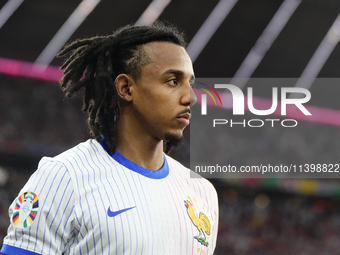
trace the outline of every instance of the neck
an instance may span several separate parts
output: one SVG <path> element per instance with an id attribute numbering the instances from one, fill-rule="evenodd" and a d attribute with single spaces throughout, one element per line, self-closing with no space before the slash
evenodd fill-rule
<path id="1" fill-rule="evenodd" d="M 145 168 L 152 170 L 156 170 L 160 169 L 163 165 L 164 161 L 163 156 L 163 141 L 151 136 L 141 127 L 140 123 L 136 123 L 134 119 L 122 114 L 117 125 L 118 132 L 117 151 L 125 157 L 134 163 Z"/>

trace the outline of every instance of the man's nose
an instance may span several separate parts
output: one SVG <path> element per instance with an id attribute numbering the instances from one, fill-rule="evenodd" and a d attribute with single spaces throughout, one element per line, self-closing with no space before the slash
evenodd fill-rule
<path id="1" fill-rule="evenodd" d="M 197 102 L 197 98 L 191 86 L 190 89 L 190 106 L 192 106 Z"/>

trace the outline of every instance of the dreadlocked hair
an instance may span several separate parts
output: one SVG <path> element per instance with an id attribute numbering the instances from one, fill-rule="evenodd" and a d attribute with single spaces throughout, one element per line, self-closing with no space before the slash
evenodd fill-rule
<path id="1" fill-rule="evenodd" d="M 186 43 L 183 34 L 173 25 L 157 22 L 150 26 L 138 26 L 128 25 L 117 30 L 112 35 L 104 36 L 97 36 L 83 39 L 79 39 L 67 45 L 58 53 L 57 57 L 68 57 L 60 68 L 63 72 L 63 76 L 60 82 L 61 88 L 67 97 L 73 97 L 79 90 L 83 91 L 83 105 L 82 110 L 88 113 L 88 123 L 91 136 L 100 142 L 103 135 L 110 150 L 114 154 L 116 147 L 118 134 L 117 133 L 116 123 L 119 119 L 120 112 L 118 103 L 119 99 L 114 82 L 116 77 L 120 74 L 124 73 L 129 75 L 136 80 L 140 78 L 142 67 L 149 63 L 149 58 L 142 48 L 144 44 L 157 41 L 162 42 L 170 42 L 185 47 Z"/>

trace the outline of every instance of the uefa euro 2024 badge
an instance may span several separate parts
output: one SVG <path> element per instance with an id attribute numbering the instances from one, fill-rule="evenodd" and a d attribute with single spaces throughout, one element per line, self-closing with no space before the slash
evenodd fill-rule
<path id="1" fill-rule="evenodd" d="M 11 218 L 13 223 L 15 227 L 20 229 L 24 229 L 30 226 L 34 221 L 38 213 L 39 209 L 39 202 L 38 197 L 35 193 L 31 192 L 25 192 L 18 197 L 16 203 L 13 213 L 12 218 Z"/>

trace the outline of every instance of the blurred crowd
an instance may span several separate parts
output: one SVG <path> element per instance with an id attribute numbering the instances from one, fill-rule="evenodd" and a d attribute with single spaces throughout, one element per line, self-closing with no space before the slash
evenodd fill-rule
<path id="1" fill-rule="evenodd" d="M 334 197 L 330 198 L 310 197 L 293 194 L 287 194 L 267 191 L 251 190 L 251 188 L 244 187 L 236 189 L 224 187 L 219 194 L 221 200 L 220 207 L 220 219 L 218 243 L 217 247 L 216 254 L 220 255 L 224 254 L 233 255 L 279 255 L 288 254 L 311 255 L 333 255 L 340 254 L 340 243 L 338 242 L 340 235 L 340 200 Z"/>
<path id="2" fill-rule="evenodd" d="M 81 111 L 81 101 L 77 99 L 66 100 L 57 83 L 53 82 L 40 81 L 19 77 L 0 75 L 0 150 L 6 150 L 9 148 L 2 148 L 6 144 L 25 142 L 44 145 L 65 147 L 66 148 L 73 145 L 87 137 L 86 120 L 86 116 Z M 22 153 L 29 153 L 29 151 L 22 151 Z M 42 150 L 41 154 L 45 153 Z"/>
<path id="3" fill-rule="evenodd" d="M 235 184 L 212 179 L 218 191 L 220 202 L 220 223 L 216 254 L 240 255 L 295 254 L 303 255 L 324 254 L 340 254 L 340 214 L 340 202 L 335 193 L 325 195 L 315 192 L 309 195 L 300 195 L 291 191 L 266 188 L 260 185 L 255 188 L 243 183 Z M 25 155 L 44 156 L 49 148 L 56 148 L 52 152 L 56 153 L 87 139 L 86 115 L 81 112 L 81 101 L 77 99 L 66 100 L 57 83 L 0 75 L 0 207 L 0 246 L 9 224 L 8 208 L 36 167 L 15 167 L 8 162 L 1 161 L 1 156 L 10 153 L 16 161 L 21 160 L 25 166 Z M 205 143 L 200 140 L 207 136 L 202 129 L 186 129 L 185 136 L 191 138 L 191 143 L 187 138 L 181 148 L 172 152 L 172 156 L 189 167 L 189 152 L 194 148 L 201 148 L 200 157 L 213 159 L 216 163 L 237 165 L 244 164 L 250 165 L 265 162 L 273 164 L 291 163 L 295 164 L 312 163 L 336 163 L 340 150 L 340 134 L 337 127 L 299 122 L 299 127 L 290 129 L 265 127 L 260 129 L 240 128 L 220 130 L 220 134 L 215 135 L 216 139 Z M 223 113 L 228 118 L 230 113 Z M 32 146 L 21 146 L 27 144 Z"/>

